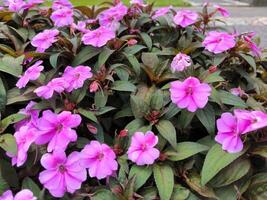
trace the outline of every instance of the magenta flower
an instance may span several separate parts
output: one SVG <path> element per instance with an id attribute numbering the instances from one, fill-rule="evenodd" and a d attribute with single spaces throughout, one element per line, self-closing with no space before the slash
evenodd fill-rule
<path id="1" fill-rule="evenodd" d="M 56 36 L 60 33 L 59 32 L 58 30 L 44 30 L 43 32 L 39 33 L 35 36 L 34 37 L 31 42 L 32 46 L 37 47 L 37 52 L 43 53 L 45 50 L 52 46 L 52 44 L 56 42 L 57 40 Z"/>
<path id="2" fill-rule="evenodd" d="M 195 23 L 196 22 L 198 18 L 198 14 L 196 12 L 188 10 L 180 10 L 182 11 L 178 11 L 174 17 L 174 23 L 177 25 L 179 25 L 184 28 Z"/>
<path id="3" fill-rule="evenodd" d="M 44 68 L 44 66 L 40 65 L 44 62 L 42 61 L 37 61 L 34 65 L 28 68 L 25 72 L 23 76 L 21 76 L 16 85 L 19 89 L 24 88 L 30 80 L 37 80 L 39 77 L 41 73 L 41 72 Z"/>
<path id="4" fill-rule="evenodd" d="M 63 8 L 69 8 L 69 9 L 73 8 L 73 7 L 72 3 L 68 0 L 54 0 L 52 5 L 52 9 L 55 10 L 57 10 Z"/>
<path id="5" fill-rule="evenodd" d="M 116 37 L 115 32 L 109 29 L 102 26 L 97 29 L 89 32 L 83 35 L 82 40 L 85 45 L 91 45 L 95 47 L 101 47 L 105 45 L 110 40 L 115 38 Z"/>
<path id="6" fill-rule="evenodd" d="M 235 88 L 232 88 L 230 91 L 233 95 L 241 97 L 245 95 L 246 97 L 247 95 L 244 90 L 243 90 L 239 87 Z"/>
<path id="7" fill-rule="evenodd" d="M 64 72 L 63 77 L 68 84 L 69 82 L 69 87 L 67 88 L 66 89 L 67 92 L 71 92 L 73 89 L 77 89 L 83 87 L 84 83 L 84 81 L 92 77 L 93 75 L 91 72 L 91 68 L 87 66 L 79 66 L 75 67 L 67 66 Z"/>
<path id="8" fill-rule="evenodd" d="M 44 144 L 48 143 L 48 146 L 47 151 L 50 152 L 54 150 L 60 149 L 61 150 L 65 150 L 70 142 L 74 142 L 77 140 L 77 136 L 76 131 L 72 129 L 80 125 L 81 121 L 81 117 L 77 114 L 72 114 L 72 113 L 68 111 L 64 111 L 58 114 L 56 114 L 49 110 L 43 111 L 43 115 L 38 124 L 39 134 L 36 140 L 36 144 Z"/>
<path id="9" fill-rule="evenodd" d="M 255 33 L 253 32 L 251 33 L 247 34 L 249 35 L 245 35 L 244 34 L 243 39 L 248 46 L 250 48 L 253 55 L 259 57 L 261 56 L 262 51 L 257 45 L 257 44 L 252 41 L 252 39 L 255 35 Z"/>
<path id="10" fill-rule="evenodd" d="M 15 196 L 14 198 L 12 193 L 11 190 L 9 190 L 5 192 L 0 196 L 0 200 L 37 200 L 37 199 L 30 190 L 26 189 L 24 189 L 22 190 L 15 195 Z"/>
<path id="11" fill-rule="evenodd" d="M 246 129 L 249 124 L 248 122 L 244 120 L 242 121 L 238 120 L 238 118 L 230 113 L 223 113 L 220 119 L 217 120 L 217 126 L 218 132 L 215 138 L 215 139 L 218 143 L 222 144 L 222 149 L 225 150 L 230 153 L 236 153 L 242 151 L 243 147 L 243 143 L 241 139 L 241 134 L 243 134 L 245 129 Z"/>
<path id="12" fill-rule="evenodd" d="M 86 168 L 88 168 L 88 171 L 91 178 L 95 177 L 98 179 L 102 179 L 112 175 L 114 171 L 118 170 L 118 164 L 116 160 L 116 156 L 114 152 L 109 146 L 105 144 L 101 144 L 97 141 L 91 141 L 91 143 L 85 146 L 83 150 L 81 152 L 81 158 L 83 159 L 83 163 Z"/>
<path id="13" fill-rule="evenodd" d="M 47 85 L 39 87 L 33 91 L 37 94 L 37 96 L 45 98 L 45 99 L 49 99 L 53 96 L 54 92 L 61 93 L 67 88 L 69 87 L 69 83 L 63 78 L 55 78 L 51 80 Z"/>
<path id="14" fill-rule="evenodd" d="M 53 22 L 54 22 L 55 26 L 60 27 L 67 26 L 72 24 L 74 20 L 73 19 L 73 10 L 69 8 L 65 7 L 66 8 L 63 8 L 56 10 L 52 13 L 51 17 L 50 17 Z"/>
<path id="15" fill-rule="evenodd" d="M 39 178 L 40 182 L 45 186 L 54 197 L 63 197 L 65 192 L 73 193 L 77 190 L 81 188 L 81 184 L 86 180 L 86 169 L 81 166 L 80 159 L 80 152 L 72 152 L 67 158 L 65 152 L 61 150 L 62 151 L 55 151 L 51 153 L 44 154 L 41 159 L 41 163 L 45 170 L 40 173 Z"/>
<path id="16" fill-rule="evenodd" d="M 229 34 L 225 32 L 210 31 L 202 43 L 207 50 L 216 54 L 221 53 L 230 49 L 234 47 L 236 44 L 234 36 Z"/>
<path id="17" fill-rule="evenodd" d="M 238 120 L 248 124 L 246 128 L 243 130 L 242 134 L 250 132 L 263 128 L 267 126 L 267 114 L 263 112 L 259 111 L 249 111 L 237 109 L 233 111 L 235 115 Z"/>
<path id="18" fill-rule="evenodd" d="M 9 11 L 18 12 L 23 9 L 24 5 L 25 7 L 25 2 L 22 0 L 5 0 L 4 3 L 7 7 L 8 6 Z"/>
<path id="19" fill-rule="evenodd" d="M 26 116 L 25 119 L 22 120 L 16 123 L 14 127 L 15 127 L 16 131 L 17 131 L 23 126 L 27 126 L 31 128 L 33 128 L 37 127 L 38 118 L 40 110 L 34 108 L 34 107 L 36 104 L 36 102 L 30 101 L 27 106 L 19 111 L 19 114 L 22 114 Z"/>
<path id="20" fill-rule="evenodd" d="M 135 4 L 139 6 L 143 6 L 142 7 L 147 5 L 145 3 L 144 5 L 144 0 L 130 0 L 130 4 L 134 5 Z"/>
<path id="21" fill-rule="evenodd" d="M 158 149 L 154 148 L 155 146 L 158 142 L 158 137 L 154 135 L 153 131 L 149 131 L 145 133 L 145 134 L 141 132 L 136 132 L 132 137 L 130 146 L 127 152 L 128 156 L 130 160 L 138 165 L 148 165 L 153 164 L 158 157 L 159 157 L 160 153 Z"/>
<path id="22" fill-rule="evenodd" d="M 8 156 L 12 158 L 12 165 L 17 165 L 17 167 L 19 167 L 23 165 L 27 159 L 27 153 L 31 145 L 35 140 L 37 136 L 36 134 L 37 130 L 28 126 L 22 126 L 16 133 L 15 131 L 14 137 L 15 137 L 18 148 L 18 150 L 17 155 L 12 155 L 11 153 L 7 153 Z"/>
<path id="23" fill-rule="evenodd" d="M 155 20 L 160 17 L 163 16 L 167 15 L 170 11 L 172 8 L 172 6 L 168 6 L 170 7 L 164 7 L 157 10 L 155 12 L 152 16 L 152 19 Z"/>
<path id="24" fill-rule="evenodd" d="M 191 64 L 191 60 L 190 56 L 186 56 L 188 55 L 182 53 L 178 53 L 174 58 L 171 64 L 171 68 L 173 72 L 178 71 L 182 71 L 189 67 Z"/>
<path id="25" fill-rule="evenodd" d="M 224 17 L 229 17 L 230 15 L 228 11 L 229 10 L 227 10 L 224 8 L 218 5 L 214 5 L 215 9 L 216 7 L 216 11 L 217 11 Z"/>
<path id="26" fill-rule="evenodd" d="M 198 108 L 204 108 L 206 105 L 208 101 L 208 97 L 210 96 L 211 92 L 211 87 L 206 83 L 200 83 L 199 79 L 198 79 L 194 77 L 190 77 L 183 81 L 183 82 L 179 81 L 175 81 L 171 83 L 170 91 L 171 95 L 171 99 L 173 103 L 174 103 L 180 108 L 187 108 L 187 110 L 191 112 L 195 112 Z"/>
<path id="27" fill-rule="evenodd" d="M 44 0 L 28 0 L 23 7 L 25 9 L 29 9 L 35 7 L 36 5 L 44 3 Z"/>
<path id="28" fill-rule="evenodd" d="M 83 33 L 89 32 L 88 31 L 86 28 L 86 22 L 82 21 L 78 21 L 78 23 L 76 24 L 74 23 L 71 25 L 72 29 L 77 30 Z"/>

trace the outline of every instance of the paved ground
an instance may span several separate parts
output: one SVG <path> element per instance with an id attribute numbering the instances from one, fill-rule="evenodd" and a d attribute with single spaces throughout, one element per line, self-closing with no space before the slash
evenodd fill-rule
<path id="1" fill-rule="evenodd" d="M 249 5 L 245 3 L 241 3 L 240 1 L 232 0 L 187 0 L 193 5 L 192 9 L 199 10 L 201 10 L 201 6 L 204 2 L 208 1 L 212 3 L 221 5 L 222 6 L 226 6 L 229 11 L 231 15 L 228 19 L 225 20 L 232 30 L 236 30 L 239 32 L 249 32 L 253 31 L 257 33 L 261 38 L 261 47 L 263 47 L 267 49 L 267 7 L 249 7 Z"/>

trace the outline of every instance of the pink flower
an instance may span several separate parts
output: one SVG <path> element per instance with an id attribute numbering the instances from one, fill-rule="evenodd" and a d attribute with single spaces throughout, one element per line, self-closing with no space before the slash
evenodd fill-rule
<path id="1" fill-rule="evenodd" d="M 251 33 L 247 34 L 249 35 L 245 35 L 244 34 L 243 39 L 247 44 L 254 56 L 260 57 L 262 52 L 262 51 L 257 45 L 257 44 L 252 41 L 252 39 L 255 35 L 255 33 L 253 32 Z"/>
<path id="2" fill-rule="evenodd" d="M 171 64 L 171 68 L 173 72 L 178 71 L 182 71 L 184 70 L 191 65 L 191 60 L 190 56 L 186 56 L 188 55 L 182 53 L 178 53 L 174 58 Z"/>
<path id="3" fill-rule="evenodd" d="M 196 12 L 188 10 L 180 10 L 182 11 L 178 11 L 176 15 L 174 17 L 174 23 L 177 25 L 179 25 L 184 28 L 195 23 L 196 22 L 198 18 L 198 14 Z"/>
<path id="4" fill-rule="evenodd" d="M 42 61 L 37 61 L 34 65 L 28 68 L 25 72 L 23 76 L 21 76 L 16 85 L 19 89 L 24 88 L 30 80 L 37 80 L 39 77 L 41 72 L 44 68 L 44 66 L 40 65 L 44 62 Z"/>
<path id="5" fill-rule="evenodd" d="M 51 16 L 50 18 L 51 18 L 55 25 L 55 26 L 60 27 L 67 26 L 72 24 L 74 20 L 73 19 L 73 13 L 72 9 L 65 7 L 54 11 Z"/>
<path id="6" fill-rule="evenodd" d="M 224 8 L 218 5 L 214 5 L 215 9 L 216 7 L 216 11 L 217 11 L 224 17 L 229 17 L 230 15 L 228 11 Z"/>
<path id="7" fill-rule="evenodd" d="M 47 85 L 39 87 L 33 91 L 37 94 L 37 96 L 45 98 L 45 99 L 49 99 L 53 96 L 54 92 L 61 93 L 67 88 L 69 87 L 69 83 L 63 78 L 55 78 L 51 80 Z"/>
<path id="8" fill-rule="evenodd" d="M 155 12 L 152 16 L 153 21 L 154 20 L 160 17 L 168 14 L 172 8 L 172 6 L 168 6 L 170 7 L 164 7 L 157 10 Z"/>
<path id="9" fill-rule="evenodd" d="M 44 144 L 48 143 L 48 149 L 47 147 L 48 152 L 59 149 L 64 150 L 65 150 L 70 142 L 74 142 L 77 140 L 77 136 L 76 131 L 72 129 L 80 125 L 81 121 L 81 117 L 77 114 L 72 114 L 68 111 L 64 111 L 58 114 L 56 114 L 50 111 L 51 110 L 47 110 L 43 112 L 43 116 L 40 119 L 38 127 L 39 131 L 39 134 L 36 140 L 36 144 Z"/>
<path id="10" fill-rule="evenodd" d="M 91 72 L 91 68 L 87 66 L 79 66 L 75 67 L 67 66 L 64 72 L 63 77 L 68 84 L 69 82 L 69 87 L 66 88 L 67 93 L 68 92 L 70 92 L 74 89 L 77 89 L 83 87 L 85 80 L 86 80 L 92 77 L 93 75 Z"/>
<path id="11" fill-rule="evenodd" d="M 23 7 L 25 9 L 29 9 L 35 7 L 36 5 L 44 3 L 44 0 L 28 0 Z"/>
<path id="12" fill-rule="evenodd" d="M 30 190 L 26 189 L 24 189 L 22 190 L 15 195 L 15 197 L 13 197 L 13 195 L 11 191 L 12 190 L 9 190 L 3 193 L 1 197 L 0 195 L 0 200 L 37 200 L 37 199 Z"/>
<path id="13" fill-rule="evenodd" d="M 86 169 L 81 166 L 80 159 L 80 153 L 76 152 L 72 152 L 67 158 L 65 152 L 61 150 L 62 151 L 55 151 L 51 153 L 44 154 L 41 159 L 41 163 L 45 170 L 40 173 L 39 178 L 40 182 L 45 186 L 54 197 L 63 197 L 65 192 L 73 193 L 77 190 L 81 188 L 81 184 L 86 180 Z"/>
<path id="14" fill-rule="evenodd" d="M 205 39 L 204 38 L 203 44 L 207 50 L 216 54 L 221 53 L 230 49 L 234 47 L 236 44 L 234 36 L 229 34 L 225 32 L 222 32 L 212 31 L 210 32 L 209 32 Z"/>
<path id="15" fill-rule="evenodd" d="M 198 79 L 194 77 L 190 77 L 183 81 L 183 82 L 179 81 L 175 81 L 171 83 L 170 91 L 171 95 L 171 99 L 173 103 L 174 103 L 180 108 L 187 108 L 187 110 L 191 112 L 195 112 L 198 108 L 204 108 L 206 105 L 208 101 L 208 97 L 210 96 L 211 92 L 211 88 L 208 84 L 204 83 L 200 83 L 199 79 Z"/>
<path id="16" fill-rule="evenodd" d="M 91 141 L 91 143 L 85 146 L 83 150 L 81 152 L 81 158 L 83 159 L 83 163 L 86 168 L 90 168 L 88 170 L 90 177 L 95 177 L 98 179 L 102 179 L 112 175 L 114 171 L 118 170 L 118 164 L 116 160 L 116 156 L 114 152 L 109 146 L 105 144 L 101 144 L 97 141 Z"/>
<path id="17" fill-rule="evenodd" d="M 37 136 L 36 133 L 36 129 L 32 128 L 28 126 L 22 126 L 16 133 L 15 131 L 14 137 L 15 137 L 18 148 L 18 150 L 17 155 L 12 155 L 11 153 L 7 153 L 8 156 L 12 158 L 12 165 L 16 165 L 19 167 L 23 165 L 27 159 L 27 152 L 29 149 L 31 145 L 35 140 Z"/>
<path id="18" fill-rule="evenodd" d="M 239 121 L 244 121 L 249 125 L 244 129 L 242 134 L 250 132 L 263 128 L 267 126 L 267 114 L 263 112 L 259 111 L 249 111 L 237 109 L 233 111 L 235 115 Z"/>
<path id="19" fill-rule="evenodd" d="M 31 42 L 32 46 L 37 47 L 37 52 L 43 53 L 41 52 L 43 52 L 47 49 L 52 46 L 52 44 L 56 42 L 57 40 L 56 36 L 60 33 L 59 32 L 58 30 L 44 30 L 43 32 L 39 33 L 35 36 L 34 37 Z"/>
<path id="20" fill-rule="evenodd" d="M 246 97 L 247 95 L 244 90 L 243 90 L 239 87 L 237 88 L 232 88 L 230 91 L 233 95 L 241 97 L 245 95 Z"/>
<path id="21" fill-rule="evenodd" d="M 244 132 L 249 123 L 246 121 L 239 121 L 237 117 L 232 115 L 231 113 L 223 113 L 220 119 L 217 120 L 217 126 L 218 132 L 215 138 L 215 139 L 218 143 L 222 144 L 222 149 L 225 150 L 230 153 L 236 153 L 242 151 L 243 147 L 243 143 L 240 137 Z"/>
<path id="22" fill-rule="evenodd" d="M 69 9 L 73 8 L 73 6 L 71 2 L 67 0 L 54 0 L 52 5 L 52 9 L 55 10 L 57 10 L 63 8 L 69 8 Z"/>
<path id="23" fill-rule="evenodd" d="M 71 25 L 74 30 L 77 30 L 83 33 L 89 32 L 88 31 L 86 28 L 86 22 L 82 21 L 78 21 L 77 25 L 74 23 Z"/>
<path id="24" fill-rule="evenodd" d="M 116 30 L 118 28 L 119 24 L 118 22 L 123 19 L 123 17 L 127 14 L 128 10 L 128 8 L 124 5 L 121 3 L 120 3 L 115 6 L 108 9 L 102 12 L 98 15 L 99 23 L 102 26 L 106 26 L 104 27 L 111 28 L 112 30 Z"/>
<path id="25" fill-rule="evenodd" d="M 25 4 L 26 3 L 22 0 L 4 0 L 5 5 L 9 7 L 7 8 L 11 11 L 15 12 L 19 12 L 21 9 L 22 11 L 22 9 Z"/>
<path id="26" fill-rule="evenodd" d="M 105 45 L 110 40 L 115 38 L 116 37 L 115 32 L 109 29 L 102 26 L 97 29 L 89 32 L 83 35 L 82 40 L 85 45 L 91 45 L 95 47 L 101 47 Z"/>
<path id="27" fill-rule="evenodd" d="M 31 128 L 33 128 L 37 127 L 38 118 L 40 110 L 39 112 L 39 110 L 34 108 L 34 107 L 36 104 L 36 102 L 30 101 L 27 106 L 19 111 L 19 114 L 22 114 L 26 116 L 25 119 L 22 120 L 16 123 L 14 127 L 15 127 L 16 131 L 17 131 L 23 126 L 27 126 Z"/>
<path id="28" fill-rule="evenodd" d="M 93 81 L 90 85 L 89 87 L 89 91 L 92 93 L 96 92 L 96 90 L 97 92 L 100 86 L 98 82 L 97 81 Z"/>
<path id="29" fill-rule="evenodd" d="M 146 6 L 146 3 L 145 5 L 143 0 L 130 0 L 130 4 L 133 4 L 131 5 L 135 4 L 139 6 Z"/>
<path id="30" fill-rule="evenodd" d="M 141 132 L 136 132 L 132 137 L 130 146 L 127 152 L 128 156 L 130 160 L 138 165 L 149 165 L 154 163 L 157 158 L 159 158 L 160 153 L 158 149 L 154 148 L 155 146 L 158 142 L 158 137 L 154 135 L 153 131 L 149 131 L 145 133 L 145 134 Z"/>

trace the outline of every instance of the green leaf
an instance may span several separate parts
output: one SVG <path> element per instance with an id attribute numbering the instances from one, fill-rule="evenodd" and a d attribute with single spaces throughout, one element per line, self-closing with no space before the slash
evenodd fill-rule
<path id="1" fill-rule="evenodd" d="M 144 52 L 146 53 L 142 53 L 141 60 L 142 58 L 142 62 L 145 63 L 143 64 L 150 68 L 155 68 L 159 65 L 159 61 L 160 62 L 158 57 L 156 53 L 150 53 Z M 158 67 L 162 68 L 162 64 L 161 66 Z"/>
<path id="2" fill-rule="evenodd" d="M 13 114 L 3 119 L 0 124 L 0 133 L 4 132 L 9 125 L 16 123 L 24 119 L 25 119 L 26 116 L 22 114 L 16 113 L 18 114 Z"/>
<path id="3" fill-rule="evenodd" d="M 196 115 L 201 123 L 202 123 L 208 132 L 209 134 L 214 135 L 215 131 L 215 112 L 212 106 L 208 104 L 204 109 L 201 109 L 197 110 Z"/>
<path id="4" fill-rule="evenodd" d="M 10 105 L 19 102 L 28 101 L 37 98 L 36 94 L 33 93 L 33 91 L 37 88 L 33 87 L 29 87 L 24 91 L 22 92 L 20 89 L 16 88 L 15 88 L 8 90 L 7 95 L 7 105 Z"/>
<path id="5" fill-rule="evenodd" d="M 247 106 L 245 102 L 239 97 L 232 94 L 228 92 L 224 91 L 220 90 L 222 91 L 219 91 L 219 94 L 221 102 L 228 105 L 232 105 L 240 108 L 247 108 Z"/>
<path id="6" fill-rule="evenodd" d="M 141 34 L 140 32 L 140 35 L 142 39 L 150 51 L 152 48 L 153 43 L 151 38 L 150 37 L 147 33 L 142 32 Z"/>
<path id="7" fill-rule="evenodd" d="M 49 59 L 50 63 L 53 68 L 57 68 L 58 59 L 61 53 L 55 53 L 57 54 L 52 54 Z"/>
<path id="8" fill-rule="evenodd" d="M 96 117 L 94 113 L 90 111 L 86 110 L 82 108 L 79 108 L 78 111 L 80 114 L 89 119 L 92 120 L 92 121 L 97 123 L 98 122 Z"/>
<path id="9" fill-rule="evenodd" d="M 124 48 L 124 53 L 127 54 L 132 54 L 133 55 L 146 48 L 145 46 L 141 45 L 136 45 L 132 46 Z"/>
<path id="10" fill-rule="evenodd" d="M 247 192 L 246 192 L 248 199 L 253 200 L 266 200 L 267 198 L 267 173 L 259 173 L 255 175 L 254 175 L 251 180 L 251 183 L 249 187 Z"/>
<path id="11" fill-rule="evenodd" d="M 93 200 L 116 200 L 115 196 L 113 195 L 111 191 L 105 189 L 101 189 L 97 191 L 96 191 L 93 196 L 90 196 L 90 199 Z"/>
<path id="12" fill-rule="evenodd" d="M 174 176 L 172 168 L 168 165 L 159 165 L 157 164 L 153 166 L 153 172 L 157 188 L 158 188 L 160 198 L 163 200 L 169 200 L 171 197 L 173 191 L 174 183 Z"/>
<path id="13" fill-rule="evenodd" d="M 108 95 L 103 91 L 99 91 L 95 93 L 94 100 L 95 104 L 97 108 L 101 108 L 105 106 L 107 102 L 108 98 Z"/>
<path id="14" fill-rule="evenodd" d="M 252 149 L 252 151 L 250 153 L 254 155 L 258 155 L 263 157 L 266 158 L 267 158 L 267 145 L 261 145 L 259 146 L 258 146 Z"/>
<path id="15" fill-rule="evenodd" d="M 9 134 L 5 134 L 0 136 L 0 147 L 2 148 L 7 152 L 13 154 L 11 155 L 16 155 L 17 153 L 17 144 L 15 139 L 13 135 Z"/>
<path id="16" fill-rule="evenodd" d="M 171 122 L 167 120 L 160 120 L 156 125 L 156 127 L 163 138 L 164 138 L 174 147 L 172 148 L 176 148 L 177 139 L 176 138 L 176 132 L 175 128 Z"/>
<path id="17" fill-rule="evenodd" d="M 115 50 L 112 50 L 108 48 L 104 48 L 104 49 L 100 54 L 98 57 L 98 60 L 96 65 L 95 68 L 96 71 L 100 69 L 101 67 L 102 66 L 106 63 L 109 58 L 113 53 Z"/>
<path id="18" fill-rule="evenodd" d="M 118 91 L 133 92 L 137 91 L 136 90 L 136 86 L 133 84 L 127 81 L 126 81 L 118 80 L 120 81 L 115 81 L 112 86 L 111 89 Z"/>
<path id="19" fill-rule="evenodd" d="M 232 163 L 224 169 L 219 172 L 210 182 L 210 184 L 214 187 L 220 187 L 228 185 L 240 179 L 248 173 L 251 167 L 250 161 L 248 159 L 244 159 L 240 160 L 238 159 Z"/>
<path id="20" fill-rule="evenodd" d="M 228 166 L 230 164 L 235 160 L 244 154 L 247 150 L 247 148 L 244 148 L 243 151 L 242 151 L 238 153 L 228 153 L 222 150 L 222 149 L 221 145 L 217 144 L 215 144 L 208 152 L 208 153 L 205 159 L 203 167 L 201 173 L 201 181 L 202 185 L 205 185 L 207 183 L 224 168 Z"/>
<path id="21" fill-rule="evenodd" d="M 7 182 L 3 177 L 0 171 L 0 196 L 7 190 L 9 189 L 9 186 Z"/>
<path id="22" fill-rule="evenodd" d="M 178 184 L 174 186 L 174 188 L 171 198 L 171 200 L 186 200 L 188 197 L 190 193 L 190 191 L 186 188 Z"/>
<path id="23" fill-rule="evenodd" d="M 7 181 L 8 185 L 12 187 L 17 188 L 19 187 L 19 182 L 18 175 L 17 175 L 15 167 L 12 166 L 11 163 L 3 159 L 0 159 L 0 167 L 1 171 L 0 174 L 2 174 L 2 177 Z"/>
<path id="24" fill-rule="evenodd" d="M 40 188 L 39 187 L 31 178 L 27 177 L 23 179 L 22 184 L 22 189 L 28 189 L 33 192 L 33 193 L 35 197 L 39 197 L 39 196 L 41 192 Z"/>
<path id="25" fill-rule="evenodd" d="M 6 73 L 10 74 L 16 77 L 19 77 L 22 73 L 22 67 L 21 65 L 23 61 L 24 57 L 25 56 L 21 56 L 17 58 L 13 58 L 13 57 L 9 55 L 5 55 L 0 61 L 0 71 L 2 71 Z"/>
<path id="26" fill-rule="evenodd" d="M 0 76 L 0 112 L 4 110 L 7 102 L 7 95 L 5 87 L 1 78 Z"/>
<path id="27" fill-rule="evenodd" d="M 144 126 L 145 123 L 144 120 L 140 119 L 136 119 L 132 121 L 128 124 L 127 125 L 127 126 L 125 127 L 126 131 L 127 129 L 130 136 L 132 135 L 137 131 L 143 126 Z"/>
<path id="28" fill-rule="evenodd" d="M 141 67 L 139 62 L 137 58 L 132 54 L 124 54 L 125 56 L 126 57 L 133 68 L 134 72 L 135 72 L 136 76 L 139 76 L 141 71 Z"/>
<path id="29" fill-rule="evenodd" d="M 218 72 L 210 73 L 204 80 L 204 82 L 209 83 L 220 82 L 225 81 L 223 77 L 221 76 L 220 75 L 221 71 L 216 71 Z"/>
<path id="30" fill-rule="evenodd" d="M 100 53 L 103 50 L 100 48 L 96 48 L 92 46 L 87 46 L 81 50 L 75 57 L 72 63 L 72 66 L 77 66 L 84 63 Z"/>
<path id="31" fill-rule="evenodd" d="M 183 129 L 187 128 L 191 122 L 195 115 L 195 113 L 187 111 L 188 110 L 183 110 L 182 109 L 181 114 L 178 118 L 179 126 Z"/>
<path id="32" fill-rule="evenodd" d="M 150 102 L 150 107 L 154 110 L 158 110 L 158 111 L 162 109 L 164 101 L 163 95 L 161 91 L 162 90 L 158 90 L 152 94 Z"/>
<path id="33" fill-rule="evenodd" d="M 99 109 L 95 112 L 96 116 L 102 115 L 106 113 L 116 109 L 115 107 L 109 106 L 105 106 L 107 107 L 103 107 Z"/>
<path id="34" fill-rule="evenodd" d="M 135 176 L 136 176 L 135 183 L 135 191 L 139 189 L 142 185 L 143 186 L 148 179 L 151 175 L 152 173 L 152 169 L 151 167 L 143 166 L 139 166 L 133 165 L 131 169 L 129 174 L 129 178 L 131 178 Z"/>
<path id="35" fill-rule="evenodd" d="M 242 53 L 239 53 L 240 57 L 241 56 L 253 69 L 255 73 L 257 68 L 256 63 L 254 57 L 250 55 Z"/>
<path id="36" fill-rule="evenodd" d="M 140 97 L 135 95 L 131 95 L 130 100 L 130 101 L 132 112 L 136 119 L 137 118 L 141 118 L 148 112 L 149 108 L 149 107 L 143 99 L 143 98 Z"/>
<path id="37" fill-rule="evenodd" d="M 173 103 L 171 103 L 168 108 L 167 111 L 164 116 L 166 119 L 170 119 L 180 112 L 182 110 L 178 107 L 177 106 L 177 105 Z"/>
<path id="38" fill-rule="evenodd" d="M 192 156 L 196 154 L 201 152 L 206 151 L 210 148 L 206 146 L 195 142 L 181 142 L 176 145 L 175 151 L 173 150 L 168 150 L 163 154 L 167 155 L 167 159 L 174 161 L 176 161 L 183 160 Z"/>

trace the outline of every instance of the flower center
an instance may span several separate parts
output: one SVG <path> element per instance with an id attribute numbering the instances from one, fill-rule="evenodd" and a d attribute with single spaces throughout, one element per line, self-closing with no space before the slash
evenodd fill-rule
<path id="1" fill-rule="evenodd" d="M 60 173 L 64 173 L 66 170 L 65 166 L 64 165 L 60 165 L 59 168 Z"/>
<path id="2" fill-rule="evenodd" d="M 189 86 L 186 91 L 187 96 L 188 95 L 192 95 L 193 93 L 193 88 L 190 86 Z"/>
<path id="3" fill-rule="evenodd" d="M 144 151 L 147 149 L 147 145 L 145 143 L 141 145 L 141 150 Z"/>
<path id="4" fill-rule="evenodd" d="M 63 125 L 61 123 L 59 126 L 58 124 L 56 131 L 57 129 L 57 133 L 60 133 L 62 131 L 63 127 Z"/>
<path id="5" fill-rule="evenodd" d="M 99 153 L 97 157 L 98 160 L 102 160 L 104 158 L 104 154 L 103 153 Z"/>

